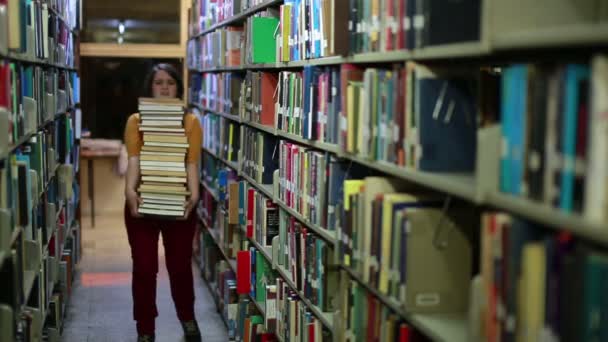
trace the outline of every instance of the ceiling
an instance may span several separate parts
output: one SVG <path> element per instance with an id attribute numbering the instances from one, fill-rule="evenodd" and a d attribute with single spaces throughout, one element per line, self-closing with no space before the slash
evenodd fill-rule
<path id="1" fill-rule="evenodd" d="M 175 43 L 179 41 L 180 0 L 84 0 L 84 23 L 83 42 L 115 42 L 118 37 L 118 24 L 121 20 L 125 25 L 124 41 L 135 43 Z"/>

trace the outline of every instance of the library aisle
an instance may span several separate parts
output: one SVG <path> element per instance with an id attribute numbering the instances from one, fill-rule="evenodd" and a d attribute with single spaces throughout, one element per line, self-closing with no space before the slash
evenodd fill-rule
<path id="1" fill-rule="evenodd" d="M 83 217 L 83 232 L 82 237 L 83 257 L 78 266 L 73 293 L 67 315 L 66 324 L 62 337 L 62 342 L 101 342 L 110 341 L 114 342 L 133 341 L 136 335 L 135 324 L 132 318 L 131 279 L 131 268 L 130 251 L 122 216 L 118 214 L 106 214 L 97 217 L 96 227 L 91 230 L 89 217 Z M 169 281 L 164 259 L 163 241 L 159 241 L 159 266 L 157 300 L 159 315 L 156 321 L 156 341 L 161 342 L 182 341 L 182 329 L 176 316 L 170 292 Z M 195 309 L 203 336 L 204 342 L 222 342 L 227 341 L 226 329 L 215 308 L 215 304 L 200 276 L 200 271 L 195 268 L 194 272 L 196 300 Z"/>

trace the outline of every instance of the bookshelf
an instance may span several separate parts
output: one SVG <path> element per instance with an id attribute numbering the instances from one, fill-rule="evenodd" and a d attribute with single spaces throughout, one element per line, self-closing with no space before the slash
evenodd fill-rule
<path id="1" fill-rule="evenodd" d="M 278 279 L 283 279 L 305 310 L 321 322 L 335 340 L 362 341 L 372 336 L 355 336 L 358 328 L 347 328 L 346 318 L 368 324 L 365 319 L 398 316 L 398 323 L 434 341 L 476 341 L 486 340 L 475 330 L 481 326 L 487 329 L 486 334 L 500 334 L 500 328 L 507 335 L 506 341 L 521 333 L 510 330 L 510 323 L 529 318 L 519 311 L 537 304 L 513 303 L 513 294 L 491 280 L 497 277 L 512 277 L 519 272 L 544 273 L 540 260 L 563 262 L 551 248 L 562 243 L 575 246 L 567 257 L 577 258 L 580 265 L 594 258 L 606 260 L 606 247 L 608 247 L 608 218 L 594 219 L 582 208 L 576 193 L 574 200 L 567 198 L 569 190 L 561 190 L 560 187 L 581 189 L 581 179 L 588 176 L 578 163 L 575 177 L 577 185 L 570 185 L 567 162 L 554 162 L 548 152 L 533 145 L 535 131 L 542 131 L 542 145 L 551 151 L 556 139 L 564 139 L 565 131 L 572 131 L 562 122 L 548 121 L 545 113 L 535 126 L 530 121 L 521 127 L 505 119 L 514 115 L 521 115 L 518 122 L 540 117 L 539 112 L 559 111 L 561 121 L 564 107 L 549 109 L 549 103 L 564 106 L 572 100 L 555 100 L 557 93 L 547 92 L 555 78 L 580 72 L 581 82 L 586 82 L 575 95 L 591 102 L 593 82 L 605 84 L 608 76 L 595 74 L 596 63 L 608 63 L 604 50 L 608 43 L 608 7 L 597 0 L 594 6 L 568 5 L 566 1 L 551 4 L 557 8 L 550 10 L 523 1 L 483 0 L 474 3 L 480 7 L 466 13 L 464 7 L 444 10 L 446 13 L 461 13 L 450 18 L 435 7 L 439 4 L 433 1 L 424 2 L 429 7 L 424 15 L 417 12 L 413 17 L 406 9 L 407 20 L 420 20 L 417 15 L 425 16 L 424 24 L 415 23 L 405 48 L 388 48 L 384 44 L 399 44 L 399 38 L 391 36 L 396 31 L 388 14 L 380 22 L 370 23 L 374 18 L 346 16 L 353 28 L 354 22 L 362 21 L 368 28 L 350 31 L 341 25 L 343 17 L 332 11 L 331 33 L 305 31 L 305 34 L 289 26 L 305 17 L 306 25 L 314 25 L 314 10 L 284 19 L 299 1 L 250 2 L 257 5 L 247 8 L 245 5 L 237 15 L 216 14 L 208 1 L 193 1 L 187 55 L 190 75 L 199 77 L 191 82 L 189 104 L 202 117 L 218 118 L 223 125 L 234 124 L 240 128 L 238 161 L 231 161 L 205 148 L 202 153 L 217 160 L 218 169 L 230 169 L 228 183 L 239 183 L 239 199 L 217 196 L 219 189 L 208 189 L 216 197 L 228 198 L 226 202 L 239 202 L 239 220 L 253 209 L 255 235 L 267 228 L 259 220 L 260 208 L 248 209 L 248 190 L 255 189 L 255 196 L 262 195 L 263 201 L 270 201 L 277 211 L 297 223 L 296 240 L 310 235 L 332 247 L 331 257 L 322 261 L 324 271 L 332 268 L 324 263 L 331 262 L 338 270 L 326 271 L 339 276 L 339 293 L 362 288 L 369 303 L 379 301 L 382 309 L 369 314 L 373 316 L 349 317 L 342 304 L 350 305 L 348 312 L 358 305 L 339 297 L 340 304 L 330 312 L 325 312 L 311 300 L 300 283 L 293 281 L 295 275 L 275 258 L 283 259 L 281 245 L 292 243 L 275 237 L 271 246 L 247 235 L 250 228 L 239 222 L 241 251 L 254 250 L 271 263 Z M 459 283 L 454 291 L 465 289 L 475 300 L 499 300 L 491 297 L 486 286 L 495 286 L 506 303 L 505 319 L 483 317 L 486 321 L 478 324 L 469 316 L 482 304 L 468 303 L 458 309 L 424 310 L 385 289 L 374 273 L 401 272 L 400 270 L 385 270 L 386 264 L 375 265 L 376 262 L 385 262 L 386 254 L 399 254 L 391 240 L 386 251 L 387 236 L 395 238 L 397 216 L 392 217 L 387 229 L 383 216 L 388 214 L 375 201 L 389 201 L 385 194 L 422 191 L 437 201 L 434 206 L 440 208 L 456 198 L 455 208 L 423 209 L 440 211 L 439 224 L 428 227 L 436 230 L 451 211 L 471 212 L 476 222 L 467 236 L 473 251 L 480 253 L 472 258 L 478 264 L 473 265 L 466 283 Z M 348 175 L 361 180 L 378 176 L 400 185 L 388 191 L 371 192 L 375 198 L 371 202 L 357 202 L 367 207 L 373 220 L 358 224 L 377 225 L 368 236 L 372 242 L 353 242 L 347 230 L 352 228 L 344 221 L 349 213 L 344 207 L 347 199 L 339 197 L 337 209 L 333 203 L 324 202 L 308 192 L 315 191 L 318 184 L 328 193 L 331 185 L 317 182 L 318 174 L 310 173 L 313 158 L 326 158 L 328 165 L 333 160 L 346 165 Z M 451 99 L 450 114 L 459 103 L 473 104 L 478 121 L 473 130 L 462 129 L 437 133 L 446 135 L 447 144 L 437 144 L 429 155 L 444 153 L 443 158 L 450 160 L 447 154 L 472 155 L 472 165 L 460 168 L 447 162 L 444 165 L 424 166 L 421 160 L 426 158 L 421 145 L 431 143 L 430 131 L 422 132 L 422 117 L 432 115 L 435 121 L 445 108 L 442 86 L 444 90 L 464 79 L 475 80 L 474 91 L 466 98 Z M 260 45 L 266 44 L 265 40 L 276 40 L 274 57 L 258 63 L 247 62 L 253 53 L 246 47 L 255 45 L 254 21 L 265 16 L 280 20 L 273 34 L 258 38 Z M 524 83 L 518 89 L 528 89 L 521 97 L 540 107 L 539 102 L 547 105 L 537 110 L 512 108 L 514 100 L 507 90 L 499 91 L 493 103 L 490 92 L 500 87 L 511 90 L 515 78 L 512 73 L 525 66 Z M 476 22 L 478 31 L 475 40 L 451 37 L 450 30 L 438 23 L 444 21 L 455 28 L 465 24 L 457 20 Z M 328 45 L 339 51 L 336 40 L 345 39 L 355 48 L 345 53 L 315 52 L 314 42 L 320 34 Z M 542 153 L 542 168 L 553 168 L 555 174 L 542 174 L 544 199 L 533 193 L 539 176 L 533 153 Z M 518 132 L 523 134 L 520 153 L 530 153 L 514 158 L 504 148 L 514 148 L 503 139 L 520 139 Z M 526 8 L 548 19 L 537 25 L 529 17 L 515 18 L 512 14 Z M 347 262 L 343 250 L 352 244 L 372 245 L 351 253 L 364 253 Z M 521 178 L 520 189 L 505 188 L 505 178 Z M 296 244 L 294 248 L 302 248 L 302 253 L 316 261 L 320 256 L 306 246 Z M 336 6 L 348 7 L 368 6 L 360 2 L 327 1 Z M 317 207 L 331 206 L 321 221 L 314 223 Z M 436 241 L 442 231 L 438 228 L 427 249 L 441 249 L 441 242 Z M 348 140 L 352 133 L 356 144 L 365 139 L 372 146 L 350 148 Z M 541 287 L 528 277 L 525 284 L 507 284 L 508 287 L 529 286 L 537 291 Z M 593 143 L 570 143 L 576 145 L 576 158 L 588 158 L 579 154 Z M 547 52 L 563 63 L 556 66 L 542 61 Z M 492 250 L 492 243 L 503 243 L 501 255 L 497 257 L 487 250 Z M 368 11 L 386 11 L 389 5 L 373 9 L 376 4 L 387 4 L 389 1 L 373 1 Z M 521 175 L 503 165 L 521 161 Z M 303 277 L 316 276 L 318 271 L 302 266 Z M 590 120 L 574 107 L 573 120 Z M 488 264 L 498 257 L 504 268 L 497 270 Z M 474 136 L 475 145 L 459 140 L 463 135 Z M 552 333 L 561 335 L 573 333 L 551 326 Z M 385 325 L 363 327 L 369 331 L 385 330 Z M 375 110 L 373 104 L 383 103 L 379 97 L 394 106 L 383 108 L 381 104 Z M 283 191 L 295 193 L 294 199 L 283 200 Z M 546 282 L 556 281 L 549 269 L 545 275 Z M 541 324 L 552 325 L 551 318 L 539 317 Z M 559 138 L 545 138 L 545 133 L 554 130 Z M 361 132 L 362 120 L 370 120 L 366 131 Z M 328 182 L 332 180 L 328 166 L 323 172 Z M 257 311 L 264 314 L 264 306 L 254 301 Z M 535 292 L 531 299 L 545 297 L 545 292 Z M 346 183 L 341 184 L 339 194 L 346 196 Z M 498 315 L 499 307 L 482 307 Z M 288 144 L 286 155 L 281 149 L 280 141 Z M 608 181 L 604 170 L 601 183 L 604 188 Z M 568 13 L 580 10 L 579 17 L 571 18 Z M 561 300 L 556 293 L 548 293 L 555 302 Z M 424 254 L 405 257 L 426 260 Z M 390 93 L 403 97 L 403 106 Z M 366 190 L 360 190 L 359 199 L 366 198 Z M 375 46 L 374 30 L 381 37 Z M 602 14 L 591 15 L 596 8 L 601 8 Z M 355 219 L 369 218 L 367 211 Z M 452 272 L 448 266 L 440 277 Z M 389 288 L 395 280 L 388 275 Z M 282 333 L 275 337 L 279 340 L 286 340 Z M 459 150 L 447 145 L 464 145 Z M 517 258 L 517 265 L 505 264 Z M 270 178 L 266 169 L 271 168 L 274 172 Z M 281 179 L 280 170 L 290 179 Z M 235 87 L 233 82 L 235 77 L 241 84 Z M 495 341 L 497 335 L 483 337 Z M 241 38 L 234 38 L 235 32 L 241 32 Z M 318 197 L 331 197 L 323 191 Z M 334 34 L 353 34 L 336 38 Z M 329 212 L 333 213 L 335 221 L 330 221 Z M 432 97 L 432 105 L 423 102 Z M 549 177 L 555 185 L 546 185 Z M 590 301 L 591 294 L 581 294 Z M 481 123 L 490 117 L 491 124 Z M 522 237 L 521 247 L 515 239 Z M 391 4 L 399 6 L 399 1 L 390 1 Z M 446 125 L 452 117 L 444 117 Z M 588 125 L 587 121 L 580 121 L 579 125 Z M 511 17 L 504 18 L 504 13 L 511 13 Z M 234 54 L 241 54 L 240 63 Z M 394 117 L 403 116 L 401 123 Z M 262 329 L 272 329 L 267 323 Z M 567 135 L 590 134 L 577 132 Z M 406 154 L 405 161 L 398 153 Z M 278 159 L 278 167 L 271 164 Z M 304 6 L 315 6 L 314 1 Z M 355 95 L 348 93 L 351 86 Z M 389 141 L 397 141 L 393 147 Z M 541 289 L 549 292 L 548 286 Z M 388 128 L 392 124 L 397 130 Z"/>
<path id="2" fill-rule="evenodd" d="M 20 21 L 12 15 L 22 10 L 17 2 L 0 4 L 0 12 L 5 13 L 0 20 L 0 87 L 3 91 L 0 102 L 0 180 L 0 291 L 0 341 L 44 341 L 56 342 L 60 340 L 78 262 L 81 256 L 81 229 L 79 223 L 79 185 L 77 181 L 79 164 L 80 85 L 77 50 L 80 15 L 78 0 L 70 0 L 59 3 L 52 1 L 38 1 L 25 4 Z"/>

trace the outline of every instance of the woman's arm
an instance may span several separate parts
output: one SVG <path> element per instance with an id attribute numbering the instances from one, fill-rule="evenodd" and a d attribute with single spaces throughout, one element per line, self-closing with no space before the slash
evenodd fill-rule
<path id="1" fill-rule="evenodd" d="M 137 217 L 141 216 L 138 212 L 138 207 L 142 204 L 142 200 L 139 196 L 137 192 L 137 187 L 140 173 L 139 164 L 139 156 L 131 156 L 128 160 L 127 171 L 125 185 L 125 194 L 130 211 L 132 216 Z"/>
<path id="2" fill-rule="evenodd" d="M 185 211 L 185 217 L 189 216 L 192 210 L 194 210 L 199 200 L 199 185 L 200 187 L 199 178 L 199 173 L 198 162 L 190 162 L 186 164 L 187 177 L 188 189 L 190 192 L 190 196 L 186 204 Z"/>

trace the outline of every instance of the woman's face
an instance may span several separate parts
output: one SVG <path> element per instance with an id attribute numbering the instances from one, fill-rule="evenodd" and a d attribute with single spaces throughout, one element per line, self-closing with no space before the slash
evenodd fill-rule
<path id="1" fill-rule="evenodd" d="M 175 98 L 177 95 L 177 84 L 175 80 L 170 76 L 170 74 L 163 70 L 160 70 L 155 73 L 154 78 L 152 84 L 152 93 L 155 98 L 161 97 L 168 98 Z"/>

